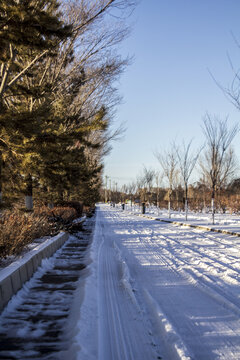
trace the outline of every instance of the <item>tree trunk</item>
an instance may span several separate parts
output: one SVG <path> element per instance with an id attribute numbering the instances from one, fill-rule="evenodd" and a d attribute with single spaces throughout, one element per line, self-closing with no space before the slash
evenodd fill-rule
<path id="1" fill-rule="evenodd" d="M 144 187 L 143 198 L 143 202 L 146 203 L 146 189 Z"/>
<path id="2" fill-rule="evenodd" d="M 168 215 L 170 219 L 171 217 L 171 199 L 172 191 L 170 188 L 169 190 L 168 199 L 169 197 L 168 204 Z"/>
<path id="3" fill-rule="evenodd" d="M 185 219 L 187 222 L 188 212 L 188 188 L 186 184 L 185 189 Z"/>
<path id="4" fill-rule="evenodd" d="M 25 183 L 26 183 L 25 190 L 25 205 L 27 210 L 32 210 L 33 208 L 33 189 L 32 178 L 31 174 L 29 174 L 26 176 Z"/>
<path id="5" fill-rule="evenodd" d="M 213 187 L 212 192 L 211 206 L 212 208 L 212 223 L 214 226 L 215 221 L 214 217 L 215 213 L 215 202 L 214 204 L 215 198 L 215 190 Z"/>
<path id="6" fill-rule="evenodd" d="M 188 214 L 188 201 L 189 200 L 185 199 L 185 219 L 187 222 Z"/>
<path id="7" fill-rule="evenodd" d="M 211 200 L 212 214 L 212 223 L 214 226 L 215 218 L 214 220 L 215 209 L 214 202 L 214 198 L 213 196 Z"/>

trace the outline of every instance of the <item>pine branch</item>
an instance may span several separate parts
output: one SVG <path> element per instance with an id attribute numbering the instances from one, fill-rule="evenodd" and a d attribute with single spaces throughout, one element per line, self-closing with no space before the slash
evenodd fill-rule
<path id="1" fill-rule="evenodd" d="M 10 68 L 15 59 L 16 55 L 16 50 L 14 49 L 13 48 L 11 43 L 9 46 L 10 55 L 10 59 L 7 65 L 2 67 L 2 82 L 0 88 L 0 97 L 1 99 L 8 86 L 7 83 L 10 71 Z"/>
<path id="2" fill-rule="evenodd" d="M 33 65 L 46 54 L 50 51 L 48 50 L 44 50 L 41 54 L 35 57 L 24 69 L 9 82 L 6 88 L 8 88 L 14 84 L 17 80 L 29 70 L 32 66 Z"/>

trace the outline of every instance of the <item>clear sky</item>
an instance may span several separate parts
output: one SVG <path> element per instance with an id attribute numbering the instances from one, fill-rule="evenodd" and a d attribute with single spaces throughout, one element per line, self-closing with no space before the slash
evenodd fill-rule
<path id="1" fill-rule="evenodd" d="M 114 142 L 112 153 L 105 158 L 105 168 L 104 175 L 108 175 L 113 183 L 117 182 L 119 186 L 134 181 L 144 166 L 160 170 L 160 165 L 152 153 L 156 150 L 160 151 L 168 147 L 173 140 L 180 144 L 184 138 L 186 143 L 194 137 L 193 147 L 197 148 L 204 140 L 201 130 L 202 119 L 205 113 L 215 114 L 222 118 L 229 116 L 229 125 L 240 121 L 240 113 L 226 98 L 209 74 L 209 70 L 224 87 L 230 86 L 234 76 L 228 58 L 228 54 L 237 70 L 240 66 L 240 49 L 235 42 L 232 33 L 240 41 L 240 0 L 141 0 L 131 19 L 134 24 L 130 37 L 122 44 L 120 52 L 123 56 L 134 55 L 134 60 L 122 76 L 118 85 L 119 91 L 123 98 L 123 102 L 118 108 L 115 120 L 116 124 L 124 122 L 127 129 L 124 138 L 121 142 Z M 234 142 L 234 146 L 238 159 L 240 159 L 240 133 Z"/>

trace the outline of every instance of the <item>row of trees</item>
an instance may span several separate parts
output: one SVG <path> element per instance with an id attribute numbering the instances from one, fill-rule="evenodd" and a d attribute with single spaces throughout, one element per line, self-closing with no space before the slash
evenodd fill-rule
<path id="1" fill-rule="evenodd" d="M 230 128 L 227 123 L 227 119 L 223 120 L 217 117 L 206 114 L 203 121 L 202 130 L 205 137 L 205 144 L 197 150 L 192 150 L 192 140 L 188 143 L 183 142 L 181 146 L 177 146 L 176 143 L 172 143 L 169 149 L 161 152 L 155 152 L 155 155 L 159 162 L 161 169 L 160 173 L 148 168 L 144 166 L 142 173 L 138 176 L 136 182 L 124 186 L 121 193 L 114 193 L 112 196 L 119 200 L 119 194 L 123 201 L 127 198 L 131 200 L 137 199 L 141 202 L 155 203 L 158 206 L 164 206 L 168 201 L 169 217 L 171 216 L 171 208 L 185 208 L 185 214 L 186 220 L 188 215 L 189 201 L 189 191 L 191 200 L 191 208 L 197 210 L 201 210 L 205 208 L 211 209 L 213 224 L 216 207 L 220 207 L 222 211 L 226 211 L 227 206 L 235 211 L 239 210 L 236 204 L 236 196 L 239 190 L 238 181 L 234 178 L 236 171 L 236 161 L 231 143 L 237 134 L 239 129 L 237 125 Z M 199 170 L 200 178 L 194 184 L 190 184 L 191 177 L 195 168 Z M 160 186 L 164 179 L 166 186 Z M 228 201 L 231 197 L 231 207 Z"/>
<path id="2" fill-rule="evenodd" d="M 129 30 L 123 21 L 133 7 L 135 2 L 128 0 L 1 0 L 0 5 L 0 201 L 15 200 L 21 194 L 25 195 L 27 209 L 33 208 L 32 192 L 48 202 L 66 199 L 80 199 L 88 203 L 93 203 L 98 199 L 101 182 L 102 158 L 110 149 L 109 141 L 117 136 L 120 130 L 111 133 L 110 128 L 115 106 L 120 101 L 114 83 L 128 63 L 128 59 L 121 59 L 116 51 L 117 46 L 127 35 Z"/>

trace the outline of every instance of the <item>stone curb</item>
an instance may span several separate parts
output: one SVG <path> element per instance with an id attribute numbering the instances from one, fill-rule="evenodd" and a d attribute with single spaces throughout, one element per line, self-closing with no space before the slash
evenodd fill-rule
<path id="1" fill-rule="evenodd" d="M 27 253 L 21 260 L 14 262 L 2 270 L 0 272 L 0 311 L 6 306 L 8 302 L 11 298 L 23 285 L 27 281 L 31 278 L 33 274 L 41 264 L 42 260 L 51 256 L 63 245 L 68 238 L 70 234 L 63 232 L 54 237 L 47 240 L 34 249 Z"/>
<path id="2" fill-rule="evenodd" d="M 206 226 L 198 225 L 183 223 L 175 221 L 164 219 L 156 218 L 154 217 L 141 214 L 136 214 L 136 215 L 150 219 L 162 222 L 171 223 L 180 226 L 184 226 L 198 229 L 203 230 L 209 231 L 226 234 L 235 236 L 240 237 L 240 233 L 230 231 L 226 230 L 219 229 L 207 227 Z"/>

